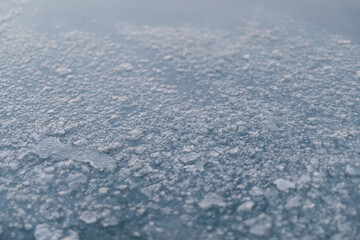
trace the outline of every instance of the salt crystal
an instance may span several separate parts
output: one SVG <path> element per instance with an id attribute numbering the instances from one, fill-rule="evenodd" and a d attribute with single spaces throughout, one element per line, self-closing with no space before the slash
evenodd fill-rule
<path id="1" fill-rule="evenodd" d="M 40 224 L 35 227 L 35 229 L 34 236 L 36 240 L 47 240 L 52 238 L 53 234 L 50 229 L 50 226 L 46 224 Z"/>
<path id="2" fill-rule="evenodd" d="M 119 70 L 125 71 L 129 72 L 132 71 L 133 67 L 130 63 L 124 63 L 119 65 Z"/>
<path id="3" fill-rule="evenodd" d="M 92 211 L 87 211 L 87 210 L 83 212 L 82 213 L 79 218 L 79 219 L 87 224 L 90 224 L 96 222 L 97 218 L 97 217 L 96 213 Z"/>
<path id="4" fill-rule="evenodd" d="M 204 199 L 199 202 L 199 206 L 203 209 L 205 210 L 210 208 L 213 206 L 225 207 L 226 205 L 226 204 L 223 198 L 219 195 L 215 193 L 209 193 L 205 195 Z"/>
<path id="5" fill-rule="evenodd" d="M 357 169 L 356 169 L 349 165 L 347 165 L 345 170 L 347 175 L 354 177 L 360 176 L 360 171 Z"/>
<path id="6" fill-rule="evenodd" d="M 264 193 L 262 189 L 256 186 L 255 186 L 251 188 L 249 193 L 251 194 L 249 195 L 256 196 L 262 196 Z"/>
<path id="7" fill-rule="evenodd" d="M 281 178 L 276 180 L 275 179 L 274 183 L 279 190 L 284 191 L 289 191 L 287 190 L 291 189 L 295 188 L 295 184 L 292 182 Z"/>
<path id="8" fill-rule="evenodd" d="M 69 233 L 70 234 L 66 237 L 60 240 L 79 240 L 79 236 L 77 232 L 70 230 Z"/>
<path id="9" fill-rule="evenodd" d="M 299 196 L 295 196 L 295 197 L 290 198 L 287 202 L 285 206 L 288 209 L 290 209 L 298 207 L 301 205 L 300 198 Z"/>
<path id="10" fill-rule="evenodd" d="M 108 193 L 109 189 L 110 188 L 105 187 L 103 187 L 99 189 L 99 193 L 101 194 L 105 194 Z"/>
<path id="11" fill-rule="evenodd" d="M 63 76 L 65 76 L 71 73 L 72 71 L 71 69 L 67 68 L 59 67 L 61 68 L 57 68 L 55 71 L 58 75 Z"/>
<path id="12" fill-rule="evenodd" d="M 250 211 L 253 207 L 256 204 L 252 201 L 249 201 L 245 202 L 238 207 L 237 210 L 238 212 L 245 211 Z"/>

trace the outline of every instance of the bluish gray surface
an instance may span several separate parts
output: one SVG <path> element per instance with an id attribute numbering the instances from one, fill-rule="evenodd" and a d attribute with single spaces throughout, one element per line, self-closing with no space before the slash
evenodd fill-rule
<path id="1" fill-rule="evenodd" d="M 358 3 L 354 1 L 335 2 L 251 1 L 187 1 L 173 3 L 157 0 L 152 2 L 132 1 L 55 1 L 35 0 L 31 2 L 6 1 L 0 4 L 0 239 L 72 240 L 85 239 L 268 239 L 357 239 L 360 233 L 360 123 L 359 114 L 360 90 L 359 31 L 356 27 Z"/>

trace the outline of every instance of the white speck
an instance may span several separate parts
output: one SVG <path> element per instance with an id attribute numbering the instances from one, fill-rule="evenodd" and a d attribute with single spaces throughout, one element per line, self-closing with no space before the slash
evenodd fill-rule
<path id="1" fill-rule="evenodd" d="M 129 132 L 130 136 L 131 135 L 130 139 L 134 140 L 138 140 L 139 139 L 143 136 L 143 132 L 139 129 L 134 129 L 130 131 Z"/>
<path id="2" fill-rule="evenodd" d="M 311 180 L 311 178 L 309 176 L 305 175 L 304 175 L 298 180 L 298 184 L 300 185 L 304 185 L 310 182 Z"/>
<path id="3" fill-rule="evenodd" d="M 60 239 L 63 240 L 79 240 L 79 236 L 77 232 L 71 230 L 70 229 L 69 234 L 67 237 Z"/>
<path id="4" fill-rule="evenodd" d="M 77 146 L 83 146 L 88 144 L 87 140 L 85 139 L 80 139 L 76 141 L 73 143 L 73 144 Z"/>
<path id="5" fill-rule="evenodd" d="M 326 65 L 328 66 L 324 66 L 323 69 L 326 70 L 331 70 L 332 68 L 332 66 Z"/>
<path id="6" fill-rule="evenodd" d="M 116 187 L 119 188 L 117 189 L 124 190 L 128 188 L 128 186 L 124 184 L 123 184 Z"/>
<path id="7" fill-rule="evenodd" d="M 290 198 L 287 202 L 285 206 L 288 209 L 290 209 L 298 207 L 301 205 L 300 198 L 299 196 L 295 196 L 295 197 Z"/>
<path id="8" fill-rule="evenodd" d="M 295 188 L 295 184 L 292 182 L 281 178 L 276 180 L 275 179 L 274 183 L 279 190 L 284 191 L 289 191 L 287 190 L 291 189 Z"/>
<path id="9" fill-rule="evenodd" d="M 205 195 L 204 199 L 199 202 L 199 206 L 203 209 L 205 210 L 210 208 L 213 206 L 225 207 L 226 205 L 226 204 L 223 198 L 219 195 L 215 193 L 209 193 Z"/>
<path id="10" fill-rule="evenodd" d="M 133 235 L 136 237 L 140 237 L 142 235 L 138 232 L 133 232 Z"/>
<path id="11" fill-rule="evenodd" d="M 89 224 L 93 223 L 97 221 L 97 217 L 96 213 L 92 211 L 87 211 L 87 210 L 83 212 L 82 213 L 79 218 L 79 219 L 87 224 Z"/>
<path id="12" fill-rule="evenodd" d="M 121 71 L 125 71 L 129 72 L 133 70 L 133 66 L 129 63 L 123 63 L 119 65 L 119 70 Z"/>
<path id="13" fill-rule="evenodd" d="M 107 194 L 109 190 L 109 188 L 105 187 L 103 187 L 99 189 L 99 193 L 102 194 Z"/>
<path id="14" fill-rule="evenodd" d="M 36 240 L 48 240 L 52 238 L 53 236 L 53 234 L 50 229 L 50 226 L 46 224 L 38 224 L 35 229 L 34 236 Z"/>
<path id="15" fill-rule="evenodd" d="M 25 227 L 26 230 L 30 230 L 34 227 L 29 223 L 25 223 L 24 227 Z M 0 227 L 0 235 L 1 233 L 1 225 Z"/>
<path id="16" fill-rule="evenodd" d="M 357 177 L 355 176 L 360 176 L 360 171 L 356 169 L 349 165 L 347 165 L 346 168 L 346 174 L 350 176 Z"/>
<path id="17" fill-rule="evenodd" d="M 349 44 L 352 42 L 350 40 L 340 39 L 338 41 L 339 44 Z"/>
<path id="18" fill-rule="evenodd" d="M 360 79 L 360 71 L 357 71 L 356 75 L 357 79 Z"/>
<path id="19" fill-rule="evenodd" d="M 119 223 L 118 219 L 113 216 L 108 216 L 104 218 L 101 222 L 101 223 L 103 227 L 116 226 L 118 223 L 119 225 Z"/>
<path id="20" fill-rule="evenodd" d="M 237 210 L 238 212 L 245 211 L 250 211 L 253 207 L 256 204 L 252 201 L 249 201 L 245 202 L 238 207 Z"/>
<path id="21" fill-rule="evenodd" d="M 276 131 L 277 129 L 276 123 L 274 117 L 272 115 L 268 115 L 268 117 L 267 115 L 263 121 L 263 124 L 265 128 L 271 131 Z"/>
<path id="22" fill-rule="evenodd" d="M 181 161 L 186 164 L 189 163 L 190 163 L 194 161 L 200 157 L 200 154 L 198 153 L 192 152 L 194 153 L 190 153 L 185 155 L 180 158 Z"/>
<path id="23" fill-rule="evenodd" d="M 271 217 L 265 214 L 261 214 L 256 218 L 256 222 L 250 229 L 250 233 L 256 236 L 261 237 L 265 236 L 268 232 L 272 226 L 272 221 Z"/>
<path id="24" fill-rule="evenodd" d="M 250 195 L 255 196 L 262 196 L 264 193 L 262 189 L 256 186 L 255 186 L 253 187 L 252 187 L 250 191 Z"/>
<path id="25" fill-rule="evenodd" d="M 73 72 L 72 71 L 72 70 L 68 68 L 59 67 L 61 68 L 57 68 L 55 71 L 58 75 L 63 76 L 65 76 Z"/>
<path id="26" fill-rule="evenodd" d="M 233 148 L 229 150 L 229 154 L 230 154 L 234 155 L 238 153 L 239 149 L 240 148 L 236 147 L 234 148 Z"/>

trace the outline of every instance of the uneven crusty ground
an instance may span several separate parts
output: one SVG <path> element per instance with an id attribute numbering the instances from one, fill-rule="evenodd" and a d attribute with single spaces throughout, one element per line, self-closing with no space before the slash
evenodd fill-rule
<path id="1" fill-rule="evenodd" d="M 322 32 L 310 32 L 299 23 L 285 18 L 274 27 L 260 15 L 246 22 L 233 32 L 194 28 L 117 26 L 118 34 L 111 37 L 76 31 L 42 35 L 27 28 L 17 21 L 17 5 L 0 5 L 0 239 L 72 240 L 85 239 L 290 239 L 357 239 L 360 233 L 360 106 L 360 47 L 345 39 Z"/>

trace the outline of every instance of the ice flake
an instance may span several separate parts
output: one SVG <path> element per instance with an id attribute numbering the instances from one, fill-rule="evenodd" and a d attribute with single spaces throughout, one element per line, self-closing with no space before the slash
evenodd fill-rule
<path id="1" fill-rule="evenodd" d="M 164 55 L 164 60 L 172 60 L 173 58 L 174 57 L 170 55 L 166 55 L 165 57 Z"/>
<path id="2" fill-rule="evenodd" d="M 59 139 L 57 138 L 52 137 L 48 137 L 40 141 L 34 148 L 34 153 L 38 155 L 39 157 L 43 159 L 51 157 L 52 158 L 56 160 L 63 160 L 69 157 L 70 149 L 71 149 L 69 145 L 61 143 Z"/>
<path id="3" fill-rule="evenodd" d="M 111 157 L 92 148 L 87 146 L 72 147 L 70 144 L 65 144 L 61 143 L 59 139 L 53 137 L 49 137 L 40 141 L 34 148 L 33 152 L 43 159 L 48 158 L 55 160 L 60 160 L 71 159 L 75 161 L 83 162 L 87 162 L 95 168 L 101 169 L 105 169 L 111 171 L 115 168 L 115 161 Z"/>
<path id="4" fill-rule="evenodd" d="M 34 236 L 36 240 L 56 240 L 60 238 L 62 234 L 63 233 L 59 230 L 52 230 L 50 226 L 47 224 L 40 224 L 35 227 Z"/>
<path id="5" fill-rule="evenodd" d="M 58 75 L 63 76 L 65 76 L 73 72 L 72 71 L 72 70 L 68 68 L 60 67 L 61 68 L 57 68 L 55 71 Z"/>
<path id="6" fill-rule="evenodd" d="M 271 115 L 267 115 L 263 121 L 264 127 L 267 129 L 271 131 L 276 131 L 277 129 L 276 123 L 274 117 Z"/>
<path id="7" fill-rule="evenodd" d="M 207 193 L 204 198 L 204 199 L 199 202 L 199 206 L 203 209 L 206 210 L 212 207 L 213 206 L 224 207 L 226 206 L 226 202 L 224 201 L 223 197 L 222 197 L 216 193 Z"/>
<path id="8" fill-rule="evenodd" d="M 353 177 L 359 177 L 360 175 L 360 170 L 353 167 L 349 165 L 347 165 L 346 168 L 346 174 Z"/>
<path id="9" fill-rule="evenodd" d="M 91 224 L 97 221 L 97 216 L 95 212 L 86 210 L 87 211 L 83 211 L 79 217 L 79 219 L 87 224 Z"/>
<path id="10" fill-rule="evenodd" d="M 245 211 L 249 211 L 254 207 L 255 203 L 252 201 L 249 201 L 245 202 L 238 207 L 237 210 L 239 212 Z"/>
<path id="11" fill-rule="evenodd" d="M 298 181 L 299 186 L 300 185 L 304 185 L 310 182 L 311 182 L 311 178 L 308 176 L 306 175 L 305 175 L 301 176 L 301 177 Z"/>
<path id="12" fill-rule="evenodd" d="M 287 192 L 285 191 L 288 191 L 290 189 L 291 189 L 295 188 L 295 184 L 293 182 L 280 178 L 276 180 L 275 179 L 274 183 L 279 190 Z"/>
<path id="13" fill-rule="evenodd" d="M 230 155 L 231 154 L 234 155 L 238 153 L 239 149 L 240 148 L 236 147 L 234 148 L 233 148 L 228 151 Z"/>
<path id="14" fill-rule="evenodd" d="M 255 221 L 256 221 L 256 225 L 255 223 L 250 229 L 250 233 L 256 236 L 261 237 L 267 235 L 272 226 L 272 221 L 271 217 L 265 214 L 260 214 L 262 215 L 259 215 Z"/>
<path id="15" fill-rule="evenodd" d="M 109 188 L 105 187 L 103 187 L 99 189 L 99 193 L 102 194 L 107 194 L 109 190 Z"/>
<path id="16" fill-rule="evenodd" d="M 80 239 L 78 233 L 74 231 L 70 230 L 68 236 L 65 237 L 60 240 L 78 240 Z"/>
<path id="17" fill-rule="evenodd" d="M 285 206 L 288 210 L 289 209 L 295 208 L 301 206 L 301 202 L 299 201 L 302 199 L 298 196 L 293 196 L 295 197 L 291 197 L 287 202 Z"/>
<path id="18" fill-rule="evenodd" d="M 249 192 L 251 194 L 249 195 L 256 196 L 262 196 L 264 193 L 264 191 L 260 188 L 256 186 L 255 186 L 251 188 Z"/>
<path id="19" fill-rule="evenodd" d="M 360 79 L 360 71 L 357 71 L 356 76 L 357 79 Z"/>
<path id="20" fill-rule="evenodd" d="M 68 184 L 71 189 L 78 189 L 84 184 L 87 182 L 87 176 L 81 173 L 76 173 L 72 174 L 69 174 L 68 178 L 67 179 L 69 183 Z"/>
<path id="21" fill-rule="evenodd" d="M 129 72 L 133 70 L 133 66 L 129 63 L 123 63 L 119 65 L 118 69 L 121 71 L 125 71 Z"/>
<path id="22" fill-rule="evenodd" d="M 115 160 L 113 159 L 109 156 L 94 149 L 90 147 L 80 147 L 76 148 L 73 148 L 72 152 L 71 153 L 71 159 L 75 161 L 84 162 L 85 162 L 89 163 L 92 167 L 103 170 L 113 171 L 116 166 Z"/>
<path id="23" fill-rule="evenodd" d="M 185 155 L 184 155 L 181 157 L 180 158 L 181 161 L 186 164 L 190 163 L 194 161 L 200 157 L 200 154 L 198 153 L 193 152 Z"/>
<path id="24" fill-rule="evenodd" d="M 130 137 L 132 140 L 136 140 L 140 139 L 143 135 L 143 133 L 141 129 L 135 128 L 137 129 L 134 129 L 130 131 L 129 130 Z"/>
<path id="25" fill-rule="evenodd" d="M 115 226 L 119 224 L 119 220 L 116 217 L 112 216 L 108 216 L 104 218 L 101 222 L 102 226 L 104 227 Z"/>
<path id="26" fill-rule="evenodd" d="M 124 184 L 122 184 L 116 187 L 117 188 L 120 190 L 124 190 L 128 188 L 128 186 Z"/>

